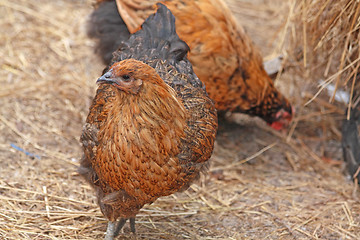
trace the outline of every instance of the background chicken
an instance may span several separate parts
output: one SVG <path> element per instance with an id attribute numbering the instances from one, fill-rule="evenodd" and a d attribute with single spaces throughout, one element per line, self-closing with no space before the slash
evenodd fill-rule
<path id="1" fill-rule="evenodd" d="M 343 156 L 347 166 L 348 171 L 354 180 L 359 184 L 360 182 L 360 71 L 356 75 L 356 83 L 354 89 L 353 98 L 353 104 L 349 112 L 349 109 L 346 109 L 345 116 L 342 126 L 342 144 Z"/>
<path id="2" fill-rule="evenodd" d="M 351 109 L 351 113 L 350 118 L 343 121 L 342 132 L 342 142 L 343 156 L 347 166 L 348 171 L 353 178 L 357 183 L 360 183 L 360 131 L 359 133 L 360 125 L 360 107 L 358 103 L 355 107 Z"/>
<path id="3" fill-rule="evenodd" d="M 229 111 L 246 113 L 252 115 L 259 116 L 275 129 L 280 129 L 291 121 L 292 115 L 292 107 L 288 101 L 274 86 L 273 82 L 264 70 L 260 53 L 244 30 L 236 22 L 227 6 L 220 0 L 183 0 L 181 1 L 162 1 L 173 13 L 176 18 L 176 25 L 180 38 L 187 42 L 190 48 L 189 58 L 197 75 L 205 84 L 209 95 L 215 102 L 216 107 L 219 112 Z M 89 35 L 100 39 L 98 49 L 105 62 L 109 62 L 111 58 L 111 52 L 117 49 L 120 42 L 136 31 L 147 16 L 156 10 L 155 4 L 158 0 L 147 1 L 141 0 L 97 0 L 97 7 L 92 14 L 89 26 Z"/>
<path id="4" fill-rule="evenodd" d="M 141 29 L 137 32 L 115 52 L 111 65 L 98 80 L 100 84 L 90 109 L 81 138 L 85 154 L 81 164 L 80 172 L 95 188 L 97 192 L 98 202 L 103 213 L 109 220 L 107 238 L 112 239 L 128 218 L 130 220 L 131 230 L 135 232 L 135 216 L 144 204 L 151 203 L 159 197 L 168 195 L 188 187 L 204 167 L 212 152 L 217 126 L 217 117 L 214 105 L 206 93 L 202 83 L 193 72 L 191 64 L 186 58 L 188 46 L 176 35 L 174 17 L 164 5 L 160 5 L 157 13 L 146 20 Z M 117 226 L 114 221 L 121 218 Z"/>

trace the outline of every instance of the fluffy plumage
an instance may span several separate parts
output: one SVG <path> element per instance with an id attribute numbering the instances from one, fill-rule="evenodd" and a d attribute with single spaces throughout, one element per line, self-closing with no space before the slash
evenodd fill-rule
<path id="1" fill-rule="evenodd" d="M 152 203 L 159 197 L 168 195 L 187 188 L 205 167 L 212 153 L 217 126 L 217 115 L 213 102 L 208 96 L 202 83 L 193 72 L 191 64 L 186 58 L 188 47 L 176 34 L 174 17 L 164 5 L 160 5 L 157 13 L 146 20 L 141 29 L 120 45 L 119 50 L 115 52 L 111 63 L 98 80 L 99 85 L 83 130 L 81 140 L 85 154 L 81 164 L 80 172 L 97 191 L 98 203 L 105 217 L 109 219 L 107 238 L 112 239 L 118 232 L 116 228 L 121 228 L 126 219 L 130 219 L 131 229 L 135 232 L 134 218 L 144 204 Z M 115 228 L 115 220 L 122 219 Z"/>

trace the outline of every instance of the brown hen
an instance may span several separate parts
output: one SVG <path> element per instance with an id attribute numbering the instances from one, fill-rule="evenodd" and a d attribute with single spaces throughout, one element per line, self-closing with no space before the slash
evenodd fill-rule
<path id="1" fill-rule="evenodd" d="M 217 115 L 213 102 L 208 96 L 202 83 L 194 73 L 191 65 L 186 56 L 189 48 L 176 34 L 174 17 L 164 5 L 159 4 L 158 12 L 146 20 L 141 29 L 120 45 L 119 51 L 115 51 L 113 61 L 98 80 L 99 86 L 81 135 L 81 140 L 85 154 L 81 164 L 80 172 L 96 189 L 99 204 L 102 212 L 109 221 L 106 239 L 113 239 L 124 224 L 126 219 L 130 219 L 131 230 L 135 233 L 135 216 L 144 205 L 154 202 L 158 198 L 186 189 L 205 167 L 212 153 L 217 127 Z"/>
<path id="2" fill-rule="evenodd" d="M 149 0 L 97 0 L 97 6 L 92 14 L 89 26 L 89 35 L 100 39 L 98 49 L 105 62 L 109 62 L 111 58 L 111 52 L 115 50 L 121 41 L 128 38 L 129 34 L 135 32 L 147 16 L 156 10 L 155 2 L 161 2 L 169 8 L 176 18 L 176 25 L 178 34 L 190 47 L 189 59 L 197 75 L 205 84 L 209 95 L 215 102 L 215 106 L 220 113 L 228 111 L 246 113 L 252 115 L 259 116 L 276 130 L 288 125 L 292 118 L 292 107 L 288 101 L 274 86 L 273 82 L 264 70 L 260 53 L 242 27 L 238 25 L 227 6 L 220 0 L 173 0 L 169 1 Z"/>

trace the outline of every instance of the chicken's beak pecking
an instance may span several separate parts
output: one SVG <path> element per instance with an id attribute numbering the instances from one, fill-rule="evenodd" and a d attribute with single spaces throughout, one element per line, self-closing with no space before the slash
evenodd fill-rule
<path id="1" fill-rule="evenodd" d="M 112 70 L 110 70 L 108 71 L 99 78 L 98 79 L 96 82 L 97 83 L 114 83 L 116 82 L 114 78 L 113 79 L 113 74 Z"/>
<path id="2" fill-rule="evenodd" d="M 292 114 L 296 111 L 295 110 L 292 106 L 290 109 L 290 110 L 281 109 L 277 112 L 275 116 L 275 120 L 271 123 L 268 123 L 269 126 L 276 130 L 281 130 L 289 126 L 291 122 L 292 118 Z"/>

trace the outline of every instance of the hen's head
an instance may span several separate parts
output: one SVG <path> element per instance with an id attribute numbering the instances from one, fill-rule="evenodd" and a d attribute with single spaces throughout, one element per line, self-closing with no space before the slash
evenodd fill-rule
<path id="1" fill-rule="evenodd" d="M 97 83 L 104 84 L 104 83 L 112 85 L 123 92 L 128 94 L 137 95 L 145 85 L 153 85 L 162 86 L 166 87 L 164 82 L 153 68 L 146 64 L 140 61 L 133 59 L 127 59 L 122 61 L 114 63 L 97 81 Z"/>
<path id="2" fill-rule="evenodd" d="M 271 121 L 268 121 L 268 125 L 272 127 L 273 129 L 278 130 L 284 129 L 285 127 L 289 126 L 290 123 L 292 119 L 292 115 L 294 111 L 295 110 L 291 107 L 287 108 L 282 108 L 274 114 L 274 116 Z"/>
<path id="3" fill-rule="evenodd" d="M 183 119 L 186 111 L 182 102 L 177 95 L 174 89 L 167 85 L 154 68 L 141 61 L 133 59 L 127 59 L 122 61 L 114 63 L 97 81 L 97 83 L 104 84 L 110 84 L 117 93 L 119 101 L 122 105 L 127 104 L 132 105 L 137 105 L 143 108 L 148 108 L 150 109 L 145 111 L 151 111 L 164 117 L 164 111 L 165 111 L 174 116 L 180 115 Z"/>
<path id="4" fill-rule="evenodd" d="M 294 112 L 293 108 L 286 98 L 274 89 L 264 99 L 261 104 L 257 106 L 250 109 L 250 110 L 246 112 L 252 115 L 258 116 L 265 120 L 267 124 L 276 130 L 281 130 L 287 127 L 290 123 Z"/>
<path id="5" fill-rule="evenodd" d="M 273 102 L 273 105 L 267 106 L 266 105 L 266 109 L 269 111 L 265 111 L 265 116 L 264 114 L 263 118 L 267 123 L 271 127 L 276 130 L 281 130 L 289 126 L 291 122 L 294 111 L 294 109 L 287 100 L 286 98 L 282 97 L 281 96 L 280 100 Z"/>

